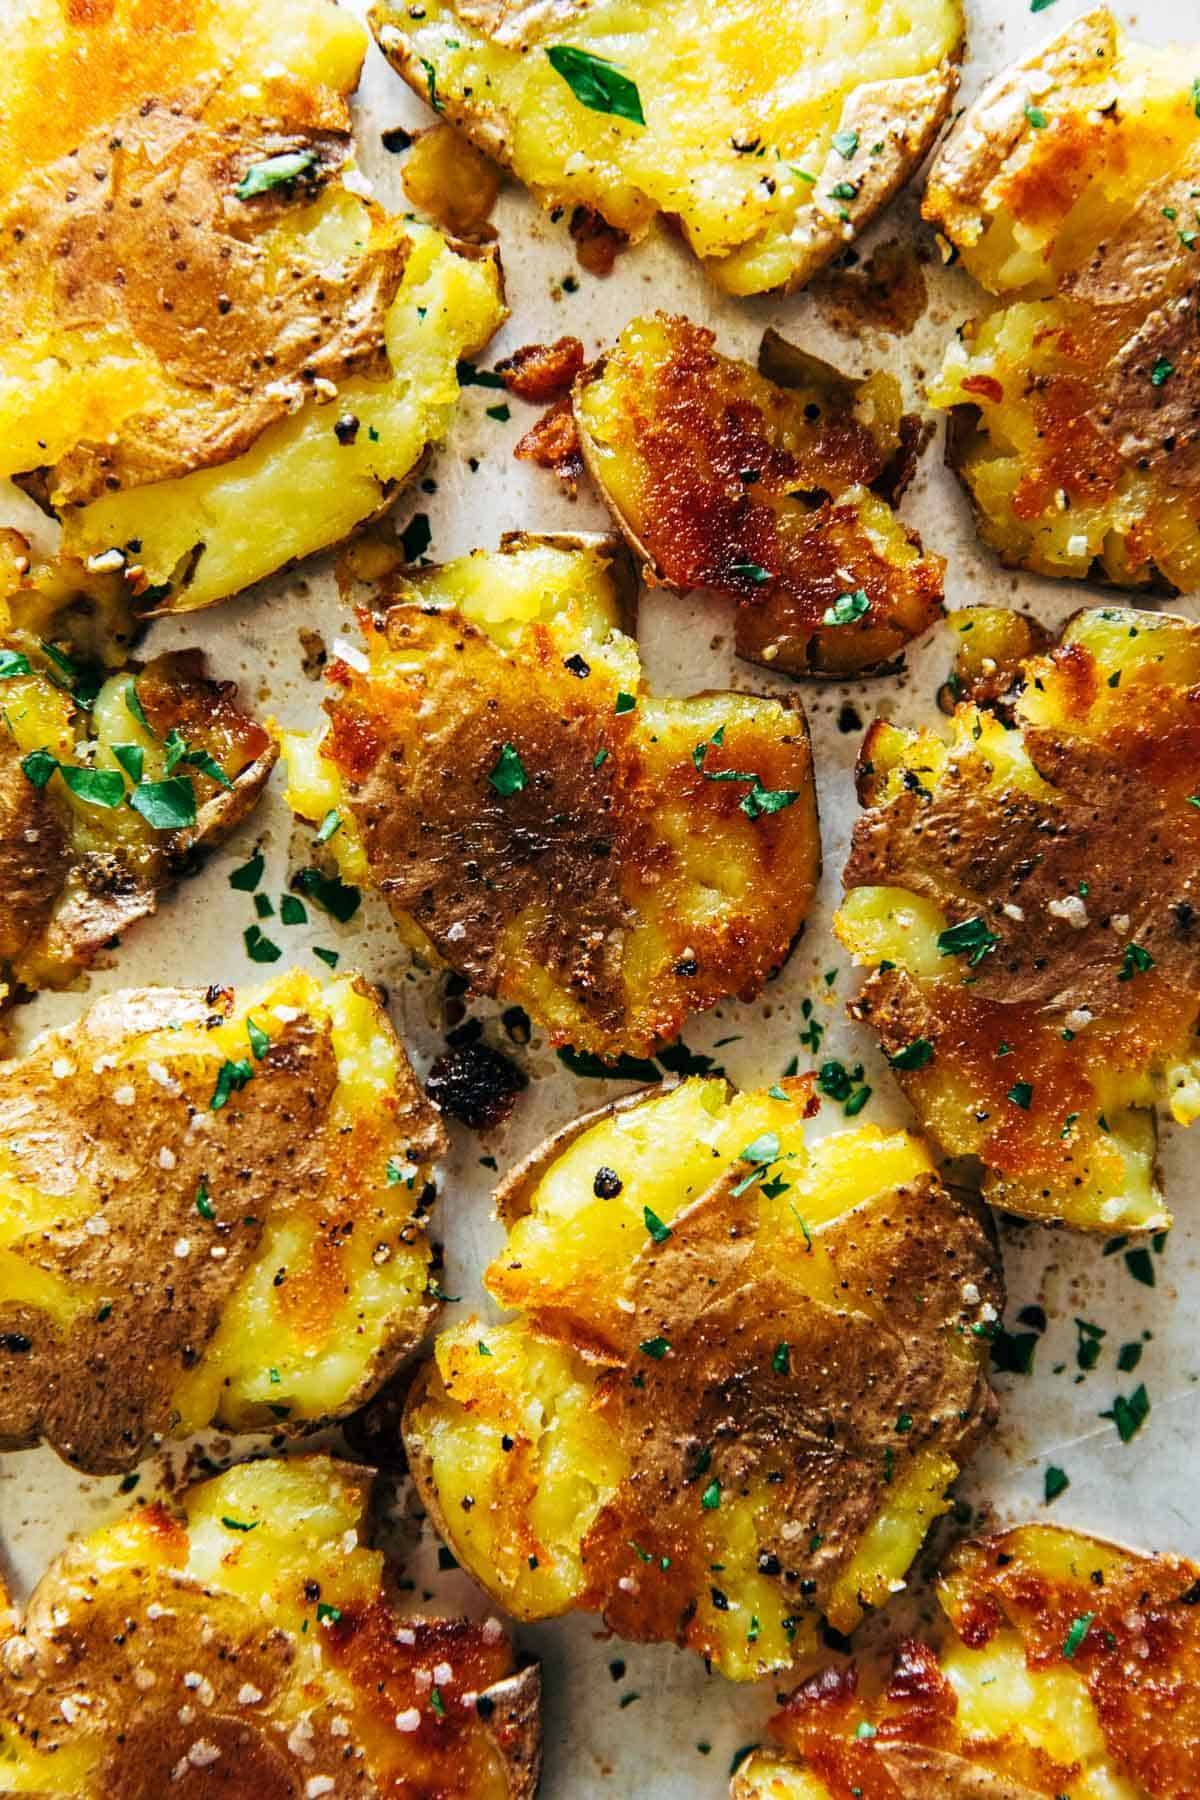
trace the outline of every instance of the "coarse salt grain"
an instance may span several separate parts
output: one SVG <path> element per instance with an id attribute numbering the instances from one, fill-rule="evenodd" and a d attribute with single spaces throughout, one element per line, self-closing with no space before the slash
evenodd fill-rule
<path id="1" fill-rule="evenodd" d="M 61 1080 L 66 1078 L 74 1072 L 73 1065 L 66 1057 L 56 1057 L 52 1063 L 51 1072 L 55 1079 Z"/>
<path id="2" fill-rule="evenodd" d="M 248 1682 L 242 1685 L 238 1692 L 237 1698 L 239 1705 L 255 1705 L 263 1699 L 263 1692 L 252 1684 Z"/>
<path id="3" fill-rule="evenodd" d="M 1089 924 L 1089 918 L 1087 909 L 1082 899 L 1076 895 L 1071 895 L 1051 901 L 1046 908 L 1050 915 L 1063 920 L 1075 929 L 1083 929 Z"/>
<path id="4" fill-rule="evenodd" d="M 181 1260 L 185 1259 L 190 1255 L 191 1247 L 190 1239 L 182 1237 L 175 1241 L 173 1252 L 175 1257 Z"/>
<path id="5" fill-rule="evenodd" d="M 220 1748 L 208 1740 L 200 1739 L 195 1742 L 188 1751 L 188 1761 L 193 1767 L 202 1768 L 210 1765 L 220 1758 Z"/>
<path id="6" fill-rule="evenodd" d="M 125 1083 L 115 1089 L 112 1096 L 114 1103 L 124 1107 L 132 1106 L 136 1099 L 136 1091 L 132 1084 Z"/>
<path id="7" fill-rule="evenodd" d="M 335 1783 L 331 1777 L 321 1775 L 310 1778 L 306 1785 L 305 1793 L 309 1800 L 318 1800 L 318 1797 L 330 1794 L 334 1791 Z"/>
<path id="8" fill-rule="evenodd" d="M 397 1730 L 404 1733 L 414 1732 L 419 1728 L 421 1715 L 417 1708 L 410 1708 L 395 1715 L 394 1724 Z"/>
<path id="9" fill-rule="evenodd" d="M 168 1171 L 175 1168 L 177 1161 L 175 1154 L 166 1146 L 161 1146 L 158 1153 L 158 1163 L 161 1168 Z"/>
<path id="10" fill-rule="evenodd" d="M 452 1666 L 444 1661 L 435 1666 L 433 1673 L 433 1678 L 436 1685 L 443 1687 L 451 1683 L 453 1676 Z"/>
<path id="11" fill-rule="evenodd" d="M 103 1236 L 108 1234 L 110 1230 L 108 1222 L 101 1214 L 94 1214 L 84 1222 L 84 1231 L 90 1236 Z"/>

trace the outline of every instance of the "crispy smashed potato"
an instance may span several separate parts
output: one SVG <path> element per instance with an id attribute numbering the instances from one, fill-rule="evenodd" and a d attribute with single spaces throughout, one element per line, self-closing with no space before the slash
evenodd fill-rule
<path id="1" fill-rule="evenodd" d="M 952 410 L 949 456 L 972 497 L 982 537 L 1006 562 L 1060 578 L 1097 575 L 1122 586 L 1194 591 L 1200 584 L 1200 199 L 1200 110 L 1195 83 L 1200 57 L 1197 47 L 1149 49 L 1129 42 L 1107 9 L 1087 12 L 992 84 L 956 126 L 931 172 L 924 208 L 994 300 L 952 345 L 929 397 Z"/>
<path id="2" fill-rule="evenodd" d="M 778 1749 L 758 1750 L 733 1778 L 732 1800 L 1023 1800 L 1188 1800 L 1200 1787 L 1200 1568 L 1178 1557 L 1146 1555 L 1049 1526 L 1025 1526 L 962 1546 L 952 1557 L 938 1592 L 944 1616 L 933 1632 L 934 1644 L 908 1639 L 898 1649 L 889 1681 L 865 1666 L 835 1665 L 802 1685 L 770 1724 Z"/>
<path id="3" fill-rule="evenodd" d="M 117 555 L 143 608 L 174 611 L 206 605 L 343 536 L 386 502 L 447 424 L 457 399 L 456 359 L 480 349 L 503 316 L 497 263 L 453 250 L 435 231 L 390 218 L 346 180 L 352 151 L 346 97 L 357 81 L 367 37 L 332 0 L 192 0 L 184 29 L 175 0 L 110 0 L 102 6 L 30 0 L 7 23 L 0 102 L 0 475 L 13 475 L 63 522 L 66 549 L 82 557 Z"/>
<path id="4" fill-rule="evenodd" d="M 614 349 L 583 376 L 576 389 L 575 413 L 585 459 L 616 519 L 655 582 L 682 590 L 707 586 L 736 600 L 736 648 L 743 657 L 789 675 L 858 675 L 886 666 L 941 614 L 943 560 L 923 554 L 920 542 L 898 519 L 891 502 L 910 474 L 921 429 L 916 417 L 903 415 L 899 383 L 886 373 L 854 381 L 768 332 L 760 359 L 761 373 L 716 352 L 712 331 L 660 313 L 628 324 Z"/>
<path id="5" fill-rule="evenodd" d="M 732 1679 L 750 1679 L 812 1653 L 821 1614 L 843 1633 L 899 1587 L 932 1520 L 949 1506 L 944 1493 L 991 1419 L 983 1329 L 1003 1305 L 998 1258 L 983 1218 L 949 1196 L 918 1140 L 865 1126 L 804 1147 L 802 1121 L 811 1087 L 795 1079 L 768 1093 L 730 1094 L 722 1081 L 695 1079 L 609 1107 L 550 1139 L 497 1193 L 508 1241 L 484 1276 L 491 1295 L 520 1315 L 495 1327 L 474 1321 L 443 1333 L 409 1400 L 404 1437 L 421 1496 L 458 1559 L 507 1610 L 524 1619 L 589 1609 L 625 1638 L 676 1642 L 700 1652 Z"/>
<path id="6" fill-rule="evenodd" d="M 980 1158 L 987 1199 L 1010 1212 L 1106 1233 L 1159 1229 L 1170 1222 L 1156 1182 L 1154 1105 L 1163 1096 L 1181 1125 L 1200 1117 L 1200 944 L 1199 627 L 1186 619 L 1120 608 L 1077 613 L 1048 652 L 1030 654 L 1017 666 L 999 712 L 963 699 L 944 730 L 906 731 L 877 720 L 860 753 L 859 794 L 867 812 L 856 826 L 835 930 L 858 961 L 874 968 L 852 1010 L 874 1028 L 923 1124 L 949 1153 Z M 980 627 L 997 648 L 1005 641 L 993 608 L 983 610 Z M 954 614 L 955 629 L 970 633 L 972 613 Z"/>
<path id="7" fill-rule="evenodd" d="M 66 1459 L 91 1473 L 129 1468 L 158 1435 L 186 1435 L 204 1426 L 292 1429 L 361 1404 L 417 1344 L 436 1312 L 424 1219 L 433 1197 L 428 1164 L 444 1150 L 444 1134 L 373 991 L 353 975 L 326 983 L 294 970 L 257 991 L 152 989 L 111 994 L 67 1029 L 44 1033 L 23 1058 L 0 1064 L 0 1448 L 19 1448 L 45 1439 Z"/>
<path id="8" fill-rule="evenodd" d="M 221 842 L 254 808 L 278 755 L 268 733 L 238 706 L 235 686 L 207 679 L 203 655 L 193 650 L 161 655 L 145 665 L 123 661 L 136 628 L 120 576 L 63 561 L 37 564 L 19 533 L 0 531 L 0 1004 L 41 988 L 67 986 L 129 925 L 155 911 L 161 894 L 195 866 L 200 852 Z"/>
<path id="9" fill-rule="evenodd" d="M 567 0 L 429 0 L 418 10 L 402 0 L 377 0 L 370 19 L 383 52 L 413 89 L 525 182 L 544 205 L 593 212 L 620 234 L 640 240 L 658 214 L 670 215 L 718 285 L 736 295 L 797 287 L 854 238 L 919 164 L 950 107 L 964 28 L 959 0 L 922 0 L 905 8 L 880 0 L 849 11 L 833 1 L 673 0 L 632 11 L 611 0 L 585 6 Z"/>
<path id="10" fill-rule="evenodd" d="M 660 699 L 645 691 L 631 625 L 636 586 L 625 554 L 611 541 L 519 537 L 436 569 L 399 571 L 372 588 L 358 615 L 369 646 L 365 666 L 338 660 L 327 672 L 336 689 L 322 734 L 283 734 L 290 804 L 314 824 L 334 810 L 345 823 L 328 842 L 346 881 L 380 888 L 412 948 L 466 976 L 474 989 L 523 1006 L 552 1037 L 603 1057 L 646 1052 L 675 1037 L 687 1017 L 733 992 L 750 999 L 787 956 L 812 900 L 820 857 L 810 746 L 799 705 L 730 692 Z"/>
<path id="11" fill-rule="evenodd" d="M 397 1603 L 395 1573 L 371 1544 L 372 1471 L 318 1456 L 245 1464 L 185 1489 L 174 1503 L 155 1499 L 75 1543 L 45 1572 L 18 1625 L 0 1646 L 0 1780 L 7 1794 L 53 1793 L 57 1800 L 211 1800 L 220 1795 L 253 1795 L 256 1800 L 375 1800 L 384 1795 L 437 1795 L 442 1800 L 533 1800 L 540 1757 L 538 1666 L 515 1667 L 511 1645 L 498 1623 L 404 1615 Z"/>

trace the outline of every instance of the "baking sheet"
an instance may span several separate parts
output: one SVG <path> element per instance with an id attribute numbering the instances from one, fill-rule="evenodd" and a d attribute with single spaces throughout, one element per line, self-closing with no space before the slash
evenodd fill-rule
<path id="1" fill-rule="evenodd" d="M 1192 1317 L 1200 1285 L 1200 1187 L 1185 1138 L 1164 1119 L 1161 1165 L 1177 1223 L 1155 1265 L 1156 1288 L 1141 1287 L 1101 1242 L 1028 1226 L 1002 1228 L 1012 1321 L 1023 1306 L 1041 1304 L 1050 1324 L 1036 1351 L 1035 1377 L 1000 1376 L 1001 1426 L 960 1486 L 963 1503 L 1000 1522 L 1034 1516 L 1200 1557 L 1195 1426 L 1200 1353 Z M 718 295 L 680 244 L 664 233 L 623 256 L 604 281 L 578 269 L 569 238 L 510 181 L 495 211 L 513 317 L 481 361 L 570 331 L 594 353 L 636 312 L 663 306 L 712 325 L 722 350 L 752 358 L 767 324 L 855 373 L 885 366 L 900 375 L 913 404 L 953 328 L 976 309 L 971 282 L 931 254 L 928 313 L 909 336 L 839 335 L 815 294 L 740 302 Z M 736 1687 L 670 1647 L 624 1645 L 579 1616 L 516 1633 L 545 1662 L 546 1800 L 723 1794 L 732 1755 L 761 1734 L 778 1682 Z M 874 1094 L 862 1118 L 885 1125 L 911 1121 L 871 1042 L 843 1018 L 855 977 L 828 930 L 855 809 L 851 774 L 861 731 L 878 710 L 898 720 L 928 718 L 950 657 L 945 635 L 934 632 L 899 678 L 804 687 L 819 783 L 825 870 L 817 905 L 789 966 L 755 1005 L 728 1004 L 688 1026 L 688 1045 L 714 1054 L 738 1085 L 769 1084 L 800 1048 L 800 1002 L 809 998 L 826 1030 L 822 1054 L 865 1063 Z M 113 988 L 150 983 L 260 982 L 265 971 L 244 958 L 241 932 L 255 919 L 250 896 L 230 889 L 226 876 L 259 845 L 267 859 L 266 891 L 278 896 L 307 854 L 310 835 L 293 831 L 278 770 L 262 804 L 237 836 L 92 978 L 86 991 L 42 996 L 16 1016 L 17 1047 Z M 495 395 L 469 387 L 447 447 L 422 473 L 436 488 L 400 496 L 396 518 L 427 512 L 437 559 L 496 544 L 504 531 L 603 528 L 607 516 L 586 487 L 572 504 L 548 475 L 513 461 L 510 448 L 536 415 L 514 399 L 510 424 L 486 416 Z M 322 688 L 302 674 L 301 628 L 354 637 L 335 590 L 329 556 L 212 610 L 154 624 L 142 654 L 198 643 L 255 706 L 290 726 L 314 721 Z M 623 1091 L 619 1083 L 573 1080 L 538 1035 L 517 1055 L 532 1080 L 506 1127 L 481 1138 L 453 1124 L 435 1228 L 446 1244 L 445 1289 L 463 1298 L 446 1316 L 489 1311 L 478 1277 L 502 1239 L 490 1210 L 491 1156 L 502 1169 L 574 1114 Z M 20 1597 L 72 1532 L 90 1530 L 123 1505 L 116 1480 L 80 1477 L 43 1449 L 0 1458 L 0 1571 Z M 1097 591 L 1003 571 L 977 543 L 964 499 L 941 463 L 940 438 L 930 447 L 902 513 L 948 561 L 947 604 L 1018 602 L 1055 626 Z M 421 1074 L 443 1043 L 442 982 L 412 967 L 380 904 L 370 895 L 349 927 L 322 918 L 273 933 L 290 959 L 316 969 L 310 947 L 322 943 L 387 987 L 391 1013 Z M 675 693 L 721 685 L 766 691 L 788 685 L 733 659 L 730 607 L 707 598 L 653 594 L 642 605 L 642 655 L 650 684 Z M 397 123 L 420 129 L 432 119 L 372 48 L 355 109 L 361 165 L 383 204 L 406 211 L 398 158 L 384 150 L 379 134 Z M 1067 21 L 1067 1 L 1036 17 L 1010 0 L 968 0 L 969 42 L 960 103 L 970 101 L 986 76 Z M 458 1572 L 439 1573 L 434 1534 L 410 1528 L 414 1607 L 487 1614 L 488 1601 Z M 1147 42 L 1196 37 L 1194 8 L 1182 0 L 1149 0 L 1117 17 Z M 1152 1402 L 1148 1421 L 1129 1446 L 1099 1414 L 1143 1379 Z M 911 195 L 901 197 L 858 247 L 915 234 L 933 251 Z M 47 541 L 45 522 L 14 490 L 0 488 L 0 517 Z M 1076 1365 L 1077 1318 L 1105 1328 L 1098 1365 L 1085 1375 Z M 1041 1504 L 1047 1463 L 1063 1466 L 1072 1485 L 1051 1509 Z M 1136 1377 L 1117 1373 L 1118 1345 L 1145 1336 Z M 143 1465 L 136 1497 L 148 1496 L 167 1471 L 162 1457 Z M 490 1039 L 510 1049 L 488 1004 L 477 1005 Z M 842 1110 L 828 1102 L 811 1130 L 837 1129 Z M 246 1453 L 263 1440 L 220 1441 L 215 1453 Z M 412 1520 L 411 1496 L 399 1491 L 396 1511 Z M 1176 604 L 1197 617 L 1197 597 Z"/>

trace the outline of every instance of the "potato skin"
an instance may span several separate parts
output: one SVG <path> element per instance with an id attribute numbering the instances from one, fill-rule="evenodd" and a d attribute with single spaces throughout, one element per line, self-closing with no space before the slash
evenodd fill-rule
<path id="1" fill-rule="evenodd" d="M 515 1323 L 446 1332 L 410 1396 L 403 1433 L 417 1490 L 461 1563 L 512 1612 L 534 1619 L 577 1607 L 595 1611 L 624 1638 L 685 1644 L 737 1680 L 789 1665 L 806 1653 L 820 1611 L 847 1630 L 903 1573 L 953 1474 L 992 1420 L 980 1339 L 956 1340 L 1002 1303 L 995 1249 L 984 1219 L 950 1199 L 916 1145 L 872 1131 L 846 1134 L 805 1164 L 798 1124 L 810 1090 L 799 1081 L 785 1098 L 726 1095 L 718 1083 L 691 1082 L 619 1102 L 558 1135 L 498 1193 L 511 1235 L 484 1280 L 495 1300 L 522 1309 Z M 747 1137 L 779 1151 L 767 1197 L 739 1151 Z M 655 1161 L 699 1121 L 701 1147 L 670 1168 Z M 811 1225 L 781 1219 L 780 1186 Z M 881 1548 L 898 1531 L 901 1548 Z"/>
<path id="2" fill-rule="evenodd" d="M 447 425 L 458 398 L 455 358 L 477 353 L 505 314 L 498 258 L 386 213 L 354 189 L 349 105 L 368 40 L 360 24 L 331 0 L 191 0 L 182 32 L 177 0 L 116 0 L 62 11 L 60 0 L 30 0 L 11 29 L 12 72 L 0 140 L 0 225 L 11 251 L 0 273 L 0 474 L 9 474 L 62 523 L 66 548 L 84 558 L 119 553 L 142 611 L 180 611 L 208 605 L 343 537 L 385 507 Z M 53 129 L 44 122 L 44 93 L 58 98 Z"/>
<path id="3" fill-rule="evenodd" d="M 547 1027 L 552 1039 L 604 1057 L 645 1052 L 677 1035 L 686 1018 L 732 992 L 750 998 L 786 956 L 808 910 L 820 862 L 807 722 L 799 705 L 727 693 L 659 701 L 642 685 L 635 643 L 619 631 L 631 571 L 611 542 L 588 549 L 555 540 L 520 539 L 443 568 L 385 578 L 360 614 L 371 664 L 365 673 L 338 662 L 327 672 L 335 686 L 325 738 L 301 748 L 285 739 L 293 806 L 315 822 L 335 803 L 354 821 L 331 842 L 348 879 L 368 879 L 382 890 L 410 941 L 442 958 L 481 991 L 521 1004 Z M 752 790 L 773 795 L 758 809 Z"/>
<path id="4" fill-rule="evenodd" d="M 458 1800 L 533 1800 L 540 1762 L 539 1673 L 536 1663 L 520 1667 L 499 1624 L 400 1615 L 391 1573 L 370 1543 L 373 1473 L 320 1455 L 281 1462 L 241 1466 L 187 1489 L 170 1505 L 155 1500 L 73 1546 L 46 1572 L 0 1650 L 0 1726 L 24 1793 L 30 1776 L 82 1800 L 157 1800 L 168 1791 L 192 1800 L 227 1791 L 293 1800 L 324 1775 L 331 1800 L 373 1800 L 409 1788 Z M 436 1706 L 430 1703 L 429 1671 L 444 1666 Z"/>
<path id="5" fill-rule="evenodd" d="M 1195 1612 L 1200 1570 L 1180 1557 L 1148 1554 L 1045 1525 L 1026 1525 L 961 1545 L 950 1555 L 939 1586 L 942 1613 L 927 1641 L 901 1642 L 885 1686 L 867 1665 L 838 1664 L 803 1683 L 769 1725 L 776 1749 L 759 1750 L 734 1776 L 731 1800 L 768 1800 L 794 1794 L 805 1800 L 849 1800 L 854 1793 L 881 1800 L 1034 1800 L 1082 1780 L 1088 1792 L 1129 1791 L 1143 1800 L 1179 1800 L 1194 1791 L 1200 1766 L 1200 1623 Z"/>
<path id="6" fill-rule="evenodd" d="M 368 16 L 381 49 L 403 79 L 490 156 L 512 168 L 543 204 L 599 217 L 624 238 L 641 240 L 658 212 L 673 218 L 717 285 L 738 295 L 797 288 L 847 245 L 889 200 L 923 159 L 948 112 L 957 85 L 963 26 L 960 6 L 929 4 L 892 20 L 884 6 L 840 18 L 839 69 L 831 68 L 819 126 L 798 122 L 776 73 L 803 62 L 815 88 L 821 83 L 815 38 L 833 23 L 791 4 L 735 23 L 681 0 L 648 15 L 631 48 L 627 18 L 607 6 L 582 7 L 569 0 L 479 5 L 473 0 L 439 0 L 416 15 L 395 0 L 379 0 Z M 581 106 L 543 58 L 560 41 L 586 50 L 588 41 L 610 62 L 619 42 L 622 71 L 635 76 L 646 124 L 637 128 Z M 746 54 L 747 44 L 769 31 L 776 51 L 772 69 Z M 689 69 L 698 40 L 713 77 L 698 90 Z M 765 137 L 779 154 L 766 181 L 754 155 Z M 863 34 L 856 48 L 846 43 L 846 32 Z"/>
<path id="7" fill-rule="evenodd" d="M 950 1154 L 979 1156 L 988 1199 L 1010 1211 L 1104 1233 L 1160 1229 L 1168 1223 L 1154 1167 L 1154 1102 L 1163 1095 L 1182 1125 L 1198 1116 L 1194 1030 L 1200 1006 L 1197 918 L 1200 854 L 1195 788 L 1194 693 L 1200 670 L 1200 630 L 1183 617 L 1109 608 L 1075 615 L 1048 651 L 1023 658 L 998 713 L 961 701 L 944 740 L 932 731 L 904 733 L 877 721 L 860 758 L 860 798 L 866 810 L 855 828 L 835 930 L 859 961 L 876 967 L 852 1009 L 877 1032 L 924 1124 Z"/>
<path id="8" fill-rule="evenodd" d="M 43 1035 L 24 1058 L 0 1065 L 0 1112 L 9 1160 L 0 1198 L 0 1263 L 6 1275 L 0 1309 L 0 1445 L 11 1450 L 44 1440 L 75 1466 L 96 1474 L 130 1468 L 153 1439 L 219 1421 L 238 1427 L 267 1423 L 289 1432 L 362 1403 L 417 1343 L 438 1310 L 426 1289 L 430 1252 L 424 1237 L 428 1165 L 445 1148 L 444 1134 L 371 990 L 357 977 L 320 985 L 299 974 L 280 977 L 261 993 L 235 997 L 231 990 L 134 989 L 105 998 L 72 1027 Z M 369 1031 L 377 1057 L 390 1058 L 377 1091 L 357 1088 L 341 1062 L 343 1043 Z M 362 1354 L 310 1393 L 305 1369 L 349 1329 Z M 383 1264 L 395 1267 L 398 1284 L 382 1307 L 347 1318 Z M 232 1065 L 244 1079 L 220 1100 L 221 1069 Z M 245 1319 L 264 1316 L 269 1339 L 260 1348 Z"/>
<path id="9" fill-rule="evenodd" d="M 1116 585 L 1169 593 L 1193 591 L 1200 575 L 1200 361 L 1193 321 L 1200 287 L 1195 258 L 1194 193 L 1200 182 L 1200 126 L 1183 71 L 1195 53 L 1186 47 L 1151 51 L 1130 43 L 1106 8 L 1082 15 L 994 81 L 954 127 L 932 169 L 923 207 L 994 300 L 982 316 L 967 324 L 930 391 L 935 404 L 952 408 L 946 455 L 971 496 L 982 536 L 1006 563 L 1061 577 L 1098 577 Z"/>
<path id="10" fill-rule="evenodd" d="M 890 506 L 910 477 L 922 431 L 917 417 L 901 414 L 899 387 L 888 375 L 853 381 L 769 331 L 763 340 L 759 372 L 716 352 L 713 333 L 680 317 L 661 315 L 631 322 L 616 345 L 575 383 L 574 408 L 584 458 L 620 528 L 644 563 L 647 581 L 681 590 L 707 587 L 736 601 L 736 650 L 746 659 L 791 676 L 840 677 L 880 672 L 940 615 L 944 564 L 901 525 Z M 845 623 L 829 623 L 826 616 L 853 594 L 862 594 Z"/>

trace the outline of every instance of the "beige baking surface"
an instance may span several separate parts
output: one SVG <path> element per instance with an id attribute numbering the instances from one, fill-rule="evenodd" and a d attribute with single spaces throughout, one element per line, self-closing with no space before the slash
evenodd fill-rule
<path id="1" fill-rule="evenodd" d="M 1004 1233 L 1011 1313 L 1037 1301 L 1051 1317 L 1032 1378 L 999 1377 L 1003 1416 L 994 1444 L 962 1484 L 965 1498 L 1004 1519 L 1039 1515 L 1046 1463 L 1064 1466 L 1072 1486 L 1048 1513 L 1054 1520 L 1200 1556 L 1200 1464 L 1191 1438 L 1197 1416 L 1200 1181 L 1190 1173 L 1198 1150 L 1167 1126 L 1161 1161 L 1178 1223 L 1156 1265 L 1157 1289 L 1141 1288 L 1100 1244 L 1033 1227 Z M 723 1794 L 733 1751 L 757 1736 L 773 1704 L 774 1682 L 739 1690 L 679 1651 L 608 1641 L 580 1617 L 517 1634 L 546 1661 L 547 1800 Z M 950 332 L 973 308 L 966 278 L 929 267 L 930 311 L 910 337 L 837 336 L 810 295 L 743 303 L 719 298 L 678 243 L 664 236 L 623 257 L 607 281 L 578 271 L 569 238 L 510 183 L 496 210 L 513 318 L 488 356 L 571 331 L 593 352 L 636 312 L 662 305 L 713 325 L 722 348 L 751 357 L 768 323 L 852 370 L 894 368 L 916 402 Z M 947 663 L 947 643 L 936 632 L 899 679 L 804 688 L 820 784 L 825 870 L 819 905 L 788 968 L 758 1005 L 727 1005 L 686 1032 L 691 1048 L 716 1052 L 731 1078 L 744 1086 L 772 1080 L 799 1050 L 800 1002 L 809 997 L 827 1028 L 824 1052 L 865 1062 L 876 1093 L 863 1117 L 888 1124 L 906 1111 L 866 1039 L 847 1028 L 842 1007 L 853 977 L 827 929 L 854 809 L 851 773 L 860 731 L 839 729 L 839 711 L 850 698 L 865 724 L 878 708 L 898 718 L 927 714 Z M 242 953 L 242 931 L 254 918 L 250 897 L 230 889 L 226 876 L 260 841 L 268 862 L 267 890 L 277 896 L 306 854 L 307 834 L 294 835 L 277 772 L 265 801 L 244 830 L 79 992 L 45 997 L 20 1012 L 17 1041 L 78 1012 L 88 998 L 124 985 L 260 980 Z M 511 424 L 486 417 L 498 395 L 469 387 L 449 446 L 428 470 L 437 492 L 401 496 L 396 516 L 427 511 L 439 559 L 496 541 L 504 530 L 598 527 L 604 515 L 589 493 L 568 504 L 550 477 L 512 462 L 510 448 L 534 414 L 514 400 Z M 292 725 L 315 719 L 321 690 L 301 674 L 300 627 L 352 636 L 324 558 L 221 607 L 152 628 L 149 652 L 199 643 L 254 703 Z M 482 1308 L 478 1272 L 499 1243 L 482 1156 L 506 1166 L 550 1128 L 621 1090 L 615 1083 L 574 1082 L 538 1037 L 521 1056 L 533 1081 L 507 1127 L 483 1140 L 455 1126 L 437 1222 L 447 1250 L 446 1289 L 464 1299 L 452 1312 Z M 115 1481 L 81 1478 L 43 1450 L 0 1458 L 0 1569 L 21 1593 L 71 1532 L 91 1527 L 118 1507 Z M 1090 597 L 1086 590 L 1003 572 L 976 543 L 965 504 L 932 446 L 903 512 L 947 559 L 949 604 L 1013 598 L 1055 624 Z M 411 969 L 381 907 L 369 900 L 351 925 L 271 930 L 290 958 L 314 968 L 310 944 L 336 945 L 343 962 L 388 985 L 393 1016 L 421 1071 L 441 1044 L 441 983 Z M 679 692 L 704 686 L 771 687 L 771 679 L 732 659 L 728 610 L 715 602 L 651 595 L 642 609 L 642 651 L 651 681 Z M 429 124 L 429 117 L 372 49 L 356 110 L 361 165 L 385 204 L 404 210 L 398 160 L 382 148 L 381 129 Z M 1070 0 L 1032 17 L 1024 0 L 968 0 L 969 52 L 961 99 L 970 99 L 985 76 L 1074 15 Z M 411 1562 L 418 1605 L 431 1593 L 441 1609 L 488 1610 L 465 1576 L 437 1573 L 436 1543 L 427 1530 Z M 1121 21 L 1152 42 L 1197 35 L 1193 0 L 1149 0 L 1136 13 L 1117 7 Z M 1099 1414 L 1144 1377 L 1153 1407 L 1146 1426 L 1128 1447 Z M 1076 1316 L 1107 1330 L 1097 1369 L 1081 1377 L 1075 1363 Z M 863 240 L 869 245 L 914 231 L 915 203 L 904 196 Z M 1136 1377 L 1116 1373 L 1117 1346 L 1151 1332 Z M 12 490 L 0 496 L 5 521 L 44 528 Z M 836 1127 L 841 1110 L 828 1102 L 814 1130 Z M 146 1464 L 137 1494 L 150 1492 L 161 1465 Z M 579 291 L 563 294 L 560 281 L 574 273 Z"/>

